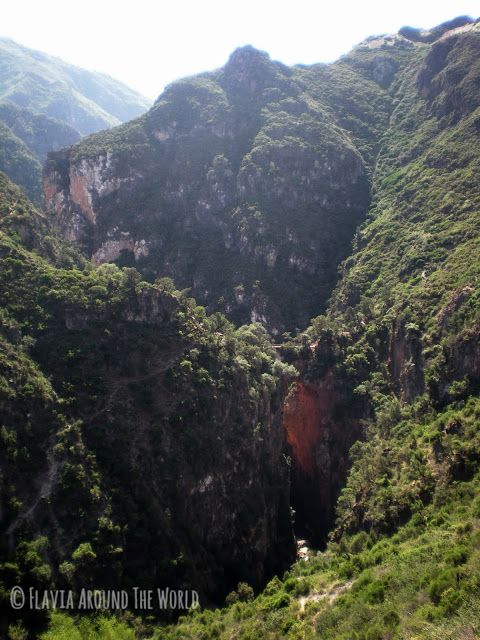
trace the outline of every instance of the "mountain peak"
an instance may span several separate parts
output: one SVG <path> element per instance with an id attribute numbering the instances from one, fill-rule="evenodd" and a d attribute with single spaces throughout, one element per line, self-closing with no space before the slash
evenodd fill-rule
<path id="1" fill-rule="evenodd" d="M 247 96 L 261 91 L 267 86 L 272 86 L 276 84 L 281 76 L 290 76 L 290 70 L 284 65 L 276 61 L 272 61 L 268 53 L 257 49 L 251 45 L 246 45 L 235 50 L 230 56 L 223 70 L 224 84 L 226 88 L 235 91 L 241 91 Z"/>
<path id="2" fill-rule="evenodd" d="M 228 61 L 226 67 L 233 67 L 249 65 L 253 63 L 260 62 L 270 61 L 270 57 L 268 53 L 255 48 L 252 45 L 248 44 L 234 50 L 230 56 Z"/>

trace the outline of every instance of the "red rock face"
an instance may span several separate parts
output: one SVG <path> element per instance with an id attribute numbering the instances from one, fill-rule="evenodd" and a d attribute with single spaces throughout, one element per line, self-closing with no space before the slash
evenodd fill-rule
<path id="1" fill-rule="evenodd" d="M 307 537 L 314 546 L 322 546 L 333 525 L 336 501 L 344 483 L 349 464 L 348 452 L 352 444 L 359 436 L 360 432 L 358 422 L 351 415 L 349 403 L 345 402 L 338 382 L 331 372 L 314 384 L 302 381 L 295 383 L 285 402 L 283 412 L 283 423 L 292 458 L 291 491 L 291 504 L 296 513 L 295 517 L 297 534 Z"/>
<path id="2" fill-rule="evenodd" d="M 48 210 L 54 213 L 56 222 L 58 223 L 62 212 L 62 196 L 57 187 L 55 180 L 55 174 L 45 176 L 43 180 L 43 190 L 45 199 L 45 203 Z"/>
<path id="3" fill-rule="evenodd" d="M 88 181 L 85 176 L 76 174 L 71 171 L 70 174 L 70 199 L 79 206 L 91 224 L 95 223 L 95 216 L 92 208 L 91 199 L 87 186 L 88 186 Z"/>
<path id="4" fill-rule="evenodd" d="M 296 382 L 289 395 L 284 406 L 284 424 L 287 440 L 291 447 L 294 460 L 298 468 L 311 477 L 315 471 L 315 450 L 335 403 L 337 395 L 330 386 L 316 386 L 303 382 Z"/>
<path id="5" fill-rule="evenodd" d="M 43 189 L 45 200 L 48 202 L 53 198 L 56 193 L 56 187 L 55 183 L 51 180 L 51 176 L 46 176 L 43 180 Z"/>

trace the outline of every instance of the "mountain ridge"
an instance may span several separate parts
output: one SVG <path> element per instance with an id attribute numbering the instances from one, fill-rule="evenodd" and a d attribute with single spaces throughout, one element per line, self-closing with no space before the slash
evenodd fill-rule
<path id="1" fill-rule="evenodd" d="M 369 197 L 368 172 L 372 157 L 364 146 L 361 151 L 352 144 L 349 130 L 337 124 L 339 116 L 318 91 L 314 97 L 305 87 L 323 73 L 323 68 L 309 72 L 272 62 L 267 55 L 249 47 L 235 51 L 223 69 L 172 83 L 145 116 L 110 132 L 92 137 L 63 153 L 51 155 L 45 169 L 46 206 L 69 239 L 77 241 L 96 262 L 122 259 L 140 269 L 148 278 L 167 273 L 182 287 L 191 287 L 193 295 L 210 310 L 224 311 L 238 323 L 258 319 L 277 333 L 302 326 L 324 305 L 336 277 L 336 266 L 346 254 L 354 229 L 367 210 Z M 332 92 L 342 91 L 342 74 L 352 74 L 357 81 L 359 106 L 351 99 L 345 117 L 346 126 L 363 127 L 360 138 L 372 127 L 385 126 L 385 106 L 375 115 L 370 103 L 381 104 L 385 90 L 372 80 L 360 77 L 360 72 L 339 62 L 334 68 Z M 136 230 L 150 225 L 149 238 L 135 236 Z M 299 297 L 284 308 L 281 303 L 285 295 Z M 220 281 L 216 276 L 220 262 L 226 276 Z M 142 223 L 137 225 L 135 210 L 140 204 Z M 210 251 L 217 253 L 215 265 L 206 254 Z M 170 237 L 168 244 L 162 244 L 162 233 Z M 183 264 L 190 255 L 194 264 Z M 152 193 L 146 202 L 143 193 Z M 330 235 L 319 231 L 331 228 Z"/>

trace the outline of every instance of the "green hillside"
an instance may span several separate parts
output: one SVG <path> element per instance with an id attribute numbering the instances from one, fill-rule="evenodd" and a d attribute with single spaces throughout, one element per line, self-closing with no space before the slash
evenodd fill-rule
<path id="1" fill-rule="evenodd" d="M 75 143 L 80 139 L 79 133 L 72 127 L 66 123 L 44 115 L 36 113 L 31 109 L 19 107 L 11 102 L 2 102 L 0 106 L 0 121 L 5 125 L 23 142 L 42 164 L 50 151 L 59 149 Z"/>
<path id="2" fill-rule="evenodd" d="M 278 421 L 279 403 L 294 369 L 277 361 L 266 332 L 258 325 L 236 329 L 220 315 L 207 318 L 204 311 L 164 279 L 152 285 L 142 281 L 138 272 L 109 265 L 96 270 L 55 237 L 45 219 L 5 177 L 0 175 L 0 295 L 2 300 L 0 343 L 1 484 L 2 516 L 0 579 L 1 634 L 21 613 L 11 610 L 8 594 L 12 582 L 43 588 L 79 588 L 86 584 L 112 586 L 162 583 L 198 589 L 205 600 L 217 598 L 237 580 L 247 577 L 261 585 L 268 573 L 285 565 L 293 556 L 293 540 L 289 518 L 287 470 Z M 46 622 L 46 612 L 33 612 L 22 620 L 38 631 Z M 231 451 L 240 457 L 241 465 L 231 466 Z"/>
<path id="3" fill-rule="evenodd" d="M 25 143 L 18 137 L 13 132 L 10 128 L 0 121 L 0 170 L 9 175 L 12 180 L 23 187 L 28 196 L 37 201 L 42 197 L 41 186 L 41 181 L 42 169 L 39 161 Z"/>

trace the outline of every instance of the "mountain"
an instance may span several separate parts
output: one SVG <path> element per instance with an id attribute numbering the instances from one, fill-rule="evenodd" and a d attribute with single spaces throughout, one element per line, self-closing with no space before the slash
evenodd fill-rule
<path id="1" fill-rule="evenodd" d="M 480 246 L 480 144 L 480 22 L 462 17 L 426 31 L 405 27 L 398 34 L 370 37 L 334 64 L 288 68 L 249 46 L 233 53 L 225 68 L 172 84 L 146 115 L 48 156 L 44 177 L 46 212 L 37 211 L 5 177 L 0 180 L 1 335 L 0 388 L 2 490 L 0 592 L 4 636 L 25 637 L 26 629 L 46 640 L 93 638 L 207 639 L 290 638 L 335 640 L 474 639 L 480 636 Z M 12 612 L 8 592 L 14 584 L 42 588 L 180 588 L 200 590 L 202 609 L 83 615 L 78 612 Z M 190 298 L 190 290 L 209 306 L 209 313 Z M 293 533 L 301 550 L 293 563 Z M 262 322 L 238 327 L 247 318 Z"/>
<path id="2" fill-rule="evenodd" d="M 309 319 L 323 308 L 333 287 L 339 262 L 346 256 L 356 226 L 364 218 L 369 202 L 369 164 L 373 159 L 364 139 L 369 129 L 381 129 L 389 115 L 384 103 L 385 89 L 344 62 L 333 67 L 326 84 L 331 95 L 322 95 L 323 70 L 291 69 L 270 60 L 266 54 L 247 47 L 234 52 L 224 69 L 171 84 L 145 116 L 120 127 L 88 138 L 68 150 L 51 155 L 45 169 L 45 194 L 48 210 L 58 222 L 65 237 L 78 243 L 96 264 L 113 261 L 138 268 L 149 279 L 168 274 L 180 288 L 189 287 L 193 296 L 210 310 L 221 310 L 236 323 L 260 321 L 277 334 L 307 325 Z M 342 114 L 331 107 L 347 79 L 351 79 L 354 95 Z M 360 143 L 355 147 L 349 131 L 336 121 L 349 118 Z M 415 46 L 406 40 L 405 57 Z M 351 110 L 359 111 L 354 121 Z"/>
<path id="3" fill-rule="evenodd" d="M 84 135 L 117 125 L 142 113 L 150 106 L 147 100 L 121 83 L 105 75 L 80 69 L 43 53 L 26 48 L 8 39 L 0 38 L 0 121 L 9 128 L 11 133 L 22 142 L 15 153 L 16 161 L 14 170 L 11 174 L 11 162 L 7 160 L 0 161 L 0 168 L 25 189 L 27 194 L 37 202 L 41 196 L 41 167 L 48 152 L 68 146 L 76 142 Z M 9 134 L 1 129 L 5 155 L 10 156 L 13 143 Z M 37 162 L 35 167 L 24 156 L 32 154 Z"/>
<path id="4" fill-rule="evenodd" d="M 372 179 L 372 203 L 355 236 L 351 255 L 342 264 L 340 277 L 325 313 L 313 320 L 305 332 L 282 346 L 283 358 L 297 365 L 301 375 L 291 388 L 284 407 L 284 423 L 292 457 L 292 506 L 296 511 L 297 529 L 312 540 L 329 542 L 321 553 L 304 547 L 301 558 L 282 579 L 274 578 L 256 598 L 245 598 L 241 588 L 229 595 L 230 606 L 209 616 L 194 612 L 162 636 L 168 640 L 213 635 L 220 638 L 255 637 L 379 640 L 398 638 L 478 638 L 480 631 L 480 397 L 480 192 L 475 177 L 480 167 L 480 107 L 479 22 L 460 20 L 415 37 L 415 53 L 405 66 L 400 63 L 389 87 L 393 107 L 385 133 L 381 137 Z M 356 64 L 367 70 L 376 51 L 396 60 L 397 36 L 370 39 L 351 54 Z"/>

